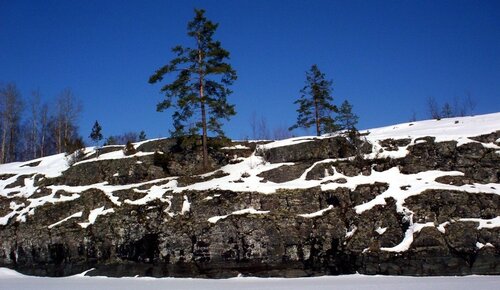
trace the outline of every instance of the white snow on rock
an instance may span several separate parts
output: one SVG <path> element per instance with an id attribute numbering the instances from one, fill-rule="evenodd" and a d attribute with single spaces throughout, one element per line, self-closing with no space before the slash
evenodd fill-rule
<path id="1" fill-rule="evenodd" d="M 132 201 L 128 199 L 123 202 L 134 205 L 144 205 L 154 200 L 160 200 L 161 202 L 168 203 L 168 208 L 164 211 L 172 217 L 175 213 L 170 212 L 172 195 L 165 195 L 169 192 L 164 187 L 176 187 L 178 181 L 168 178 L 164 180 L 169 180 L 167 184 L 164 186 L 152 185 L 149 189 L 145 190 L 133 189 L 137 192 L 146 193 L 146 195 L 139 199 Z"/>
<path id="2" fill-rule="evenodd" d="M 379 248 L 383 251 L 394 252 L 403 252 L 408 250 L 413 242 L 414 237 L 414 233 L 416 233 L 420 232 L 422 228 L 427 227 L 434 227 L 434 223 L 431 222 L 423 224 L 419 223 L 415 223 L 413 224 L 410 220 L 410 227 L 406 230 L 405 235 L 405 236 L 401 242 L 397 245 L 393 247 L 383 247 Z"/>
<path id="3" fill-rule="evenodd" d="M 490 243 L 488 243 L 484 244 L 480 242 L 476 242 L 476 246 L 478 249 L 482 249 L 484 247 L 490 247 L 494 248 L 494 246 Z"/>
<path id="4" fill-rule="evenodd" d="M 220 216 L 215 216 L 208 219 L 208 222 L 212 223 L 216 223 L 220 220 L 222 220 L 230 216 L 231 215 L 235 215 L 254 214 L 266 214 L 270 212 L 268 211 L 262 211 L 256 210 L 252 207 L 249 208 L 240 210 L 232 212 L 231 214 Z"/>
<path id="5" fill-rule="evenodd" d="M 73 218 L 83 217 L 82 216 L 83 212 L 81 211 L 80 211 L 61 220 L 48 226 L 49 230 L 50 229 L 63 223 Z"/>
<path id="6" fill-rule="evenodd" d="M 438 230 L 439 231 L 444 234 L 446 231 L 446 226 L 450 224 L 450 222 L 445 222 L 436 227 Z"/>
<path id="7" fill-rule="evenodd" d="M 83 228 L 87 228 L 89 225 L 94 224 L 98 216 L 103 215 L 104 215 L 115 212 L 113 208 L 105 209 L 104 205 L 103 207 L 97 208 L 95 209 L 90 211 L 88 219 L 90 221 L 81 223 L 78 224 Z"/>
<path id="8" fill-rule="evenodd" d="M 386 232 L 387 228 L 388 227 L 381 228 L 383 227 L 378 227 L 378 228 L 374 230 L 380 235 L 384 234 Z"/>
<path id="9" fill-rule="evenodd" d="M 326 212 L 332 209 L 333 209 L 333 205 L 329 205 L 327 208 L 319 210 L 319 211 L 311 213 L 305 214 L 299 214 L 297 215 L 306 218 L 311 218 L 321 216 Z"/>
<path id="10" fill-rule="evenodd" d="M 204 200 L 211 200 L 220 196 L 222 195 L 220 194 L 213 194 L 215 195 L 205 197 Z"/>
<path id="11" fill-rule="evenodd" d="M 189 201 L 187 196 L 185 194 L 184 197 L 182 208 L 181 211 L 181 215 L 183 215 L 188 212 L 190 211 L 190 207 L 191 205 Z"/>
<path id="12" fill-rule="evenodd" d="M 68 160 L 72 157 L 59 154 L 28 161 L 0 165 L 0 196 L 6 198 L 19 198 L 24 202 L 12 202 L 9 207 L 10 211 L 0 218 L 0 225 L 5 225 L 12 219 L 23 223 L 40 206 L 79 199 L 81 193 L 88 190 L 100 190 L 113 204 L 114 208 L 120 207 L 123 203 L 133 205 L 144 205 L 157 200 L 169 205 L 165 211 L 171 218 L 190 212 L 193 206 L 183 191 L 227 190 L 237 192 L 255 192 L 265 194 L 279 194 L 280 190 L 320 187 L 323 191 L 344 188 L 353 190 L 361 184 L 388 183 L 388 189 L 372 199 L 355 207 L 356 213 L 361 214 L 371 210 L 376 206 L 384 206 L 388 198 L 395 199 L 398 212 L 406 214 L 411 218 L 411 212 L 405 205 L 405 200 L 409 197 L 421 194 L 427 190 L 449 190 L 472 193 L 500 194 L 500 184 L 494 183 L 457 186 L 435 182 L 436 178 L 443 176 L 462 176 L 463 172 L 428 171 L 411 174 L 404 174 L 396 167 L 380 172 L 373 169 L 371 175 L 346 176 L 337 171 L 333 166 L 324 172 L 324 177 L 319 180 L 306 180 L 307 175 L 316 165 L 351 159 L 327 159 L 318 161 L 311 166 L 297 179 L 281 183 L 266 181 L 258 174 L 283 166 L 295 165 L 292 163 L 269 163 L 263 157 L 253 154 L 248 157 L 238 157 L 239 163 L 229 164 L 219 169 L 225 175 L 221 177 L 213 177 L 216 171 L 200 175 L 208 180 L 184 186 L 179 185 L 176 176 L 134 184 L 112 185 L 105 182 L 82 186 L 53 185 L 45 187 L 50 193 L 41 197 L 33 198 L 34 194 L 39 192 L 35 181 L 59 176 L 69 168 Z M 429 136 L 435 137 L 437 142 L 455 140 L 459 145 L 476 141 L 468 138 L 500 130 L 500 113 L 475 116 L 413 122 L 366 130 L 364 138 L 373 145 L 372 153 L 366 154 L 364 158 L 374 159 L 383 158 L 404 158 L 408 153 L 408 147 L 426 141 L 418 138 Z M 432 226 L 444 233 L 448 224 L 455 222 L 478 222 L 478 229 L 500 227 L 500 216 L 489 220 L 464 217 L 455 221 L 447 221 L 439 225 L 429 224 L 411 224 L 400 244 L 383 250 L 397 252 L 407 250 L 413 240 L 413 234 L 419 232 L 423 226 Z M 258 145 L 256 151 L 264 151 L 274 148 L 300 144 L 343 134 L 299 137 Z M 104 160 L 140 157 L 155 154 L 152 152 L 140 152 L 126 157 L 121 149 L 79 162 L 73 165 Z M 385 151 L 379 140 L 410 138 L 409 145 Z M 224 215 L 211 217 L 207 220 L 213 224 L 231 215 L 248 214 L 267 214 L 268 212 L 249 208 Z M 85 227 L 95 222 L 99 215 L 112 213 L 114 209 L 101 207 L 90 211 L 88 221 L 80 224 Z M 144 194 L 141 199 L 121 201 L 114 193 L 121 190 L 132 190 Z M 171 210 L 171 202 L 174 193 L 182 194 L 184 198 L 181 209 L 178 213 Z M 315 212 L 299 214 L 303 218 L 311 218 L 318 217 L 333 209 L 333 205 Z M 500 149 L 500 138 L 496 142 L 480 144 L 488 148 Z M 249 149 L 241 144 L 224 148 L 228 150 Z M 85 156 L 90 156 L 96 152 L 94 147 L 84 149 Z M 208 201 L 221 196 L 215 193 L 204 198 Z M 71 216 L 50 226 L 56 226 L 76 216 Z M 355 226 L 345 236 L 350 237 L 357 231 Z M 133 144 L 136 148 L 154 139 Z M 385 228 L 377 228 L 377 232 L 382 235 Z M 345 179 L 346 183 L 334 182 L 341 178 Z M 8 186 L 18 181 L 20 186 Z"/>
<path id="13" fill-rule="evenodd" d="M 318 139 L 327 138 L 327 137 L 306 136 L 304 137 L 300 137 L 281 140 L 272 142 L 265 144 L 259 145 L 257 146 L 257 150 L 266 150 L 274 148 L 287 146 L 294 145 L 306 142 L 310 142 Z"/>
<path id="14" fill-rule="evenodd" d="M 240 144 L 238 144 L 236 145 L 227 147 L 223 147 L 220 149 L 225 150 L 238 150 L 245 149 L 247 150 L 252 148 L 245 146 L 244 146 Z"/>
<path id="15" fill-rule="evenodd" d="M 80 161 L 74 164 L 74 165 L 78 165 L 86 163 L 89 163 L 97 161 L 108 160 L 123 159 L 128 158 L 132 158 L 144 156 L 152 155 L 155 153 L 153 152 L 144 152 L 140 151 L 135 153 L 136 154 L 129 155 L 125 155 L 124 151 L 122 150 L 116 150 L 118 151 L 114 151 L 107 153 L 99 155 L 99 157 L 95 158 L 88 159 L 86 160 Z"/>
<path id="16" fill-rule="evenodd" d="M 0 164 L 0 171 L 2 174 L 5 173 L 22 175 L 39 174 L 46 176 L 48 178 L 58 177 L 64 171 L 69 168 L 67 159 L 64 153 L 59 154 L 36 159 L 24 162 L 17 162 L 4 164 Z"/>
<path id="17" fill-rule="evenodd" d="M 490 219 L 469 218 L 463 218 L 459 219 L 460 221 L 469 222 L 476 222 L 479 224 L 477 228 L 479 231 L 479 229 L 488 228 L 493 228 L 500 227 L 500 216 L 497 216 L 497 217 Z"/>
<path id="18" fill-rule="evenodd" d="M 352 237 L 357 230 L 358 228 L 356 226 L 352 226 L 354 227 L 349 231 L 346 230 L 346 232 L 345 237 L 348 238 Z"/>

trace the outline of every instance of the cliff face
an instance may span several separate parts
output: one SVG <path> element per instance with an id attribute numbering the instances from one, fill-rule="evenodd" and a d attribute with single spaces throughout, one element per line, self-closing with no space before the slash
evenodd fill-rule
<path id="1" fill-rule="evenodd" d="M 227 277 L 240 274 L 267 276 L 298 276 L 347 273 L 427 275 L 500 274 L 500 113 L 482 116 L 405 124 L 363 132 L 360 140 L 352 140 L 342 135 L 293 139 L 265 144 L 242 142 L 223 147 L 213 145 L 211 153 L 213 173 L 196 174 L 202 159 L 196 152 L 181 148 L 179 140 L 167 139 L 146 141 L 135 145 L 137 153 L 125 157 L 121 147 L 107 147 L 97 159 L 92 148 L 88 148 L 75 164 L 68 165 L 69 156 L 59 155 L 28 162 L 0 166 L 0 265 L 30 274 L 58 276 L 79 273 L 95 267 L 89 274 L 117 276 L 129 275 Z"/>

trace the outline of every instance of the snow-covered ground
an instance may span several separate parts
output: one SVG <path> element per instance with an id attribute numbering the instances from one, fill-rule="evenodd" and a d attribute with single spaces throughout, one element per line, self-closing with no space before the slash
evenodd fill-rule
<path id="1" fill-rule="evenodd" d="M 157 289 L 190 290 L 223 290 L 227 289 L 250 290 L 280 289 L 285 290 L 305 290 L 309 289 L 320 290 L 325 289 L 348 290 L 372 290 L 376 288 L 386 290 L 425 290 L 429 289 L 450 290 L 468 290 L 472 289 L 483 290 L 499 290 L 500 276 L 476 276 L 454 277 L 407 277 L 354 275 L 332 276 L 326 276 L 310 278 L 256 278 L 250 277 L 215 280 L 209 279 L 161 278 L 122 278 L 88 277 L 81 275 L 62 278 L 46 278 L 25 276 L 8 269 L 0 268 L 0 290 L 81 290 L 111 290 L 146 289 L 153 290 Z"/>

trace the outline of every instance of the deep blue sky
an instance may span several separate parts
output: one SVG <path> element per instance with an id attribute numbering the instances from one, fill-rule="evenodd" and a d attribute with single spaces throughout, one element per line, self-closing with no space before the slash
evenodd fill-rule
<path id="1" fill-rule="evenodd" d="M 186 34 L 186 24 L 194 16 L 193 7 L 206 9 L 208 18 L 221 24 L 215 36 L 231 54 L 231 63 L 238 73 L 238 80 L 232 88 L 234 92 L 229 99 L 236 107 L 238 113 L 225 127 L 228 136 L 236 139 L 251 136 L 249 121 L 253 112 L 266 118 L 271 129 L 291 126 L 297 118 L 293 103 L 304 84 L 305 72 L 314 62 L 334 83 L 334 97 L 337 104 L 347 98 L 354 106 L 354 110 L 360 117 L 359 128 L 368 128 L 408 121 L 415 111 L 418 119 L 427 118 L 426 103 L 427 96 L 434 96 L 439 102 L 450 101 L 469 92 L 477 102 L 476 113 L 500 112 L 500 1 L 274 1 L 270 0 L 224 1 L 16 1 L 0 0 L 0 82 L 15 82 L 25 97 L 38 87 L 45 99 L 54 98 L 63 88 L 70 87 L 83 102 L 84 110 L 80 119 L 81 134 L 87 137 L 95 119 L 99 120 L 106 136 L 144 129 L 149 137 L 166 136 L 171 127 L 170 112 L 156 113 L 156 103 L 161 100 L 160 85 L 151 85 L 146 81 L 154 71 L 172 58 L 170 49 L 177 44 L 192 44 Z"/>

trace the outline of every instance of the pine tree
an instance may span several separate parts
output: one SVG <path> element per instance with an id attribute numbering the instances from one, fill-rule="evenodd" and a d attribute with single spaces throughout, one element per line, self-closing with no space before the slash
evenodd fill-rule
<path id="1" fill-rule="evenodd" d="M 139 141 L 145 141 L 147 138 L 145 133 L 143 129 L 139 134 Z"/>
<path id="2" fill-rule="evenodd" d="M 102 128 L 98 122 L 99 121 L 95 121 L 95 123 L 92 129 L 91 133 L 89 137 L 96 143 L 96 146 L 98 146 L 99 141 L 103 139 L 103 136 L 101 132 L 102 130 Z"/>
<path id="3" fill-rule="evenodd" d="M 208 131 L 223 135 L 221 119 L 228 119 L 235 114 L 234 105 L 228 104 L 227 98 L 232 92 L 228 87 L 237 79 L 236 73 L 226 61 L 229 57 L 229 52 L 222 48 L 221 43 L 212 38 L 219 24 L 214 23 L 206 18 L 204 10 L 195 9 L 195 18 L 188 23 L 188 36 L 194 40 L 195 46 L 191 47 L 176 46 L 171 51 L 177 56 L 167 64 L 156 71 L 149 79 L 149 83 L 153 84 L 162 81 L 166 74 L 177 73 L 175 80 L 160 88 L 167 98 L 157 105 L 157 111 L 163 111 L 171 107 L 176 109 L 173 114 L 174 136 L 181 136 L 187 134 L 193 135 L 202 130 L 203 161 L 204 168 L 208 170 L 208 150 L 207 139 Z M 196 118 L 199 111 L 201 119 Z M 197 121 L 189 123 L 193 118 Z"/>
<path id="4" fill-rule="evenodd" d="M 325 74 L 320 71 L 317 65 L 312 65 L 311 69 L 306 74 L 306 84 L 300 92 L 301 94 L 300 98 L 293 103 L 299 105 L 298 111 L 297 123 L 288 129 L 292 130 L 300 127 L 304 128 L 308 128 L 314 125 L 318 136 L 325 132 L 330 132 L 338 130 L 334 118 L 332 118 L 331 114 L 337 111 L 336 106 L 332 104 L 333 100 L 332 94 L 332 81 L 325 78 Z"/>
<path id="5" fill-rule="evenodd" d="M 342 104 L 338 111 L 338 114 L 335 119 L 339 127 L 339 129 L 343 130 L 354 131 L 356 130 L 356 126 L 358 122 L 358 116 L 353 113 L 352 110 L 352 106 L 346 99 Z"/>

